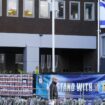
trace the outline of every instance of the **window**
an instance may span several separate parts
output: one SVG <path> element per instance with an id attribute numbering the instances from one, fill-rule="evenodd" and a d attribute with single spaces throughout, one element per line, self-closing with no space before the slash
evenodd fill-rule
<path id="1" fill-rule="evenodd" d="M 65 1 L 55 1 L 55 17 L 59 19 L 64 19 L 65 17 Z"/>
<path id="2" fill-rule="evenodd" d="M 7 0 L 7 16 L 13 17 L 17 17 L 18 15 L 18 2 L 20 1 L 16 0 Z"/>
<path id="3" fill-rule="evenodd" d="M 5 70 L 5 54 L 0 54 L 0 71 Z"/>
<path id="4" fill-rule="evenodd" d="M 34 17 L 34 0 L 23 0 L 23 17 Z"/>
<path id="5" fill-rule="evenodd" d="M 58 67 L 59 55 L 55 55 L 55 67 L 57 70 Z"/>
<path id="6" fill-rule="evenodd" d="M 44 70 L 45 66 L 45 55 L 41 55 L 41 69 Z"/>
<path id="7" fill-rule="evenodd" d="M 16 56 L 15 60 L 16 64 L 23 64 L 23 54 L 16 54 Z"/>
<path id="8" fill-rule="evenodd" d="M 0 0 L 0 16 L 2 16 L 2 0 Z"/>
<path id="9" fill-rule="evenodd" d="M 95 12 L 94 9 L 95 11 L 94 7 L 94 3 L 90 2 L 85 2 L 84 5 L 84 20 L 94 20 L 95 16 Z"/>
<path id="10" fill-rule="evenodd" d="M 48 70 L 51 69 L 51 55 L 47 55 L 47 68 Z"/>
<path id="11" fill-rule="evenodd" d="M 50 2 L 49 4 L 48 0 L 39 0 L 39 18 L 49 18 L 50 16 Z"/>
<path id="12" fill-rule="evenodd" d="M 70 19 L 73 20 L 80 20 L 80 2 L 76 1 L 70 1 L 70 8 L 69 6 L 70 14 Z"/>
<path id="13" fill-rule="evenodd" d="M 0 62 L 1 64 L 5 63 L 5 54 L 0 54 Z"/>
<path id="14" fill-rule="evenodd" d="M 103 36 L 102 39 L 102 57 L 105 57 L 105 36 Z"/>

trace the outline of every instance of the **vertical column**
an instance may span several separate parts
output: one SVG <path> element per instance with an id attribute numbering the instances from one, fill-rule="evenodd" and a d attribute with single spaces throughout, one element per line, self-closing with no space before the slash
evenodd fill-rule
<path id="1" fill-rule="evenodd" d="M 39 48 L 37 47 L 30 46 L 26 46 L 26 48 L 24 50 L 24 70 L 25 70 L 29 73 L 33 73 L 31 72 L 35 71 L 35 69 L 38 65 L 39 68 Z"/>

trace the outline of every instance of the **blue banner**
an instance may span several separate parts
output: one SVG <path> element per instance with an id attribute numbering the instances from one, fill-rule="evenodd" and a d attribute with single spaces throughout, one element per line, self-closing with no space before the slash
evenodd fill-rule
<path id="1" fill-rule="evenodd" d="M 92 99 L 101 98 L 101 99 L 105 98 L 105 74 L 44 74 L 40 75 L 37 75 L 36 78 L 36 95 L 38 95 L 44 98 L 49 99 L 50 94 L 49 89 L 50 85 L 52 81 L 52 78 L 56 78 L 58 80 L 57 85 L 58 97 L 60 98 L 65 97 L 80 98 L 82 97 L 86 99 Z"/>

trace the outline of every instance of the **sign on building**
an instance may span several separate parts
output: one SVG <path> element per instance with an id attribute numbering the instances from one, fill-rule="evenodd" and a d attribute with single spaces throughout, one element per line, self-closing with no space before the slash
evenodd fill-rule
<path id="1" fill-rule="evenodd" d="M 53 78 L 56 78 L 58 81 L 57 85 L 58 95 L 59 98 L 76 98 L 76 99 L 80 98 L 91 99 L 89 100 L 100 98 L 105 98 L 105 74 L 43 74 L 41 75 L 37 75 L 36 78 L 36 95 L 40 96 L 44 98 L 49 99 L 50 94 L 49 89 L 51 88 L 49 88 Z"/>

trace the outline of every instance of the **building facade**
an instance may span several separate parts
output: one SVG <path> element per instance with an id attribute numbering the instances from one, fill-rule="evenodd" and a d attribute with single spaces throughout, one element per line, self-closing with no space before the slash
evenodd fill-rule
<path id="1" fill-rule="evenodd" d="M 52 15 L 52 11 L 51 0 L 0 0 L 0 70 L 16 72 L 18 69 L 22 69 L 27 71 L 28 72 L 33 72 L 37 66 L 39 68 L 40 72 L 51 72 L 52 66 L 52 31 L 52 23 L 51 19 Z M 56 72 L 96 72 L 97 70 L 97 15 L 97 0 L 56 0 L 55 3 L 55 48 L 56 46 L 55 53 L 55 62 Z"/>
<path id="2" fill-rule="evenodd" d="M 100 71 L 104 73 L 105 71 L 105 28 L 101 28 L 103 29 L 100 29 Z"/>
<path id="3" fill-rule="evenodd" d="M 99 42 L 100 48 L 100 53 L 99 51 L 100 61 L 100 71 L 104 73 L 105 71 L 105 11 L 104 13 L 105 9 L 105 0 L 100 0 L 100 10 L 99 8 L 100 12 L 100 19 L 99 17 L 100 21 L 100 28 L 99 32 L 100 30 L 99 35 L 100 33 L 99 38 L 100 38 L 99 40 L 100 44 Z"/>

